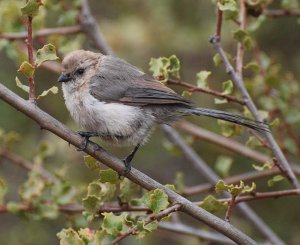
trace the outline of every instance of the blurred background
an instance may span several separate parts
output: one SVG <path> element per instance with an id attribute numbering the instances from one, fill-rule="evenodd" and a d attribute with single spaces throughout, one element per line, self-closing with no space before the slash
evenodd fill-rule
<path id="1" fill-rule="evenodd" d="M 100 26 L 101 30 L 107 41 L 117 55 L 149 73 L 149 62 L 152 57 L 169 56 L 175 54 L 181 61 L 181 77 L 184 81 L 195 84 L 197 72 L 204 70 L 213 71 L 208 80 L 210 88 L 222 91 L 222 82 L 229 79 L 222 66 L 216 67 L 213 61 L 214 51 L 208 40 L 215 33 L 216 11 L 215 5 L 210 1 L 196 1 L 156 0 L 140 1 L 136 0 L 126 1 L 122 0 L 100 1 L 90 0 L 91 9 Z M 255 23 L 260 25 L 251 35 L 257 48 L 268 64 L 266 68 L 267 76 L 258 78 L 252 71 L 245 71 L 245 79 L 259 109 L 273 111 L 277 109 L 275 103 L 271 109 L 265 106 L 266 100 L 260 99 L 270 96 L 265 92 L 272 85 L 281 92 L 281 84 L 294 86 L 294 91 L 289 91 L 288 98 L 300 96 L 298 91 L 300 71 L 300 25 L 296 17 L 266 18 L 259 20 L 249 16 L 249 25 Z M 17 141 L 12 150 L 24 158 L 32 161 L 42 143 L 47 142 L 52 153 L 44 160 L 44 167 L 53 172 L 62 171 L 73 186 L 86 190 L 87 184 L 97 177 L 97 173 L 87 168 L 83 161 L 84 154 L 52 134 L 39 128 L 37 124 L 5 103 L 0 100 L 0 129 L 6 132 L 15 132 Z M 172 144 L 166 140 L 162 131 L 157 129 L 147 144 L 138 152 L 133 162 L 135 167 L 163 184 L 173 183 L 177 172 L 183 172 L 185 185 L 190 186 L 207 182 L 203 178 Z M 16 216 L 10 213 L 2 213 L 0 220 L 0 244 L 59 244 L 55 234 L 68 225 L 68 216 L 62 215 L 59 219 L 42 221 Z M 281 199 L 256 201 L 249 204 L 277 234 L 288 244 L 300 244 L 299 226 L 298 197 L 285 197 Z M 52 86 L 59 86 L 59 94 L 43 97 L 37 102 L 41 108 L 74 130 L 81 130 L 74 123 L 65 107 L 60 86 L 57 82 L 58 74 L 42 68 L 36 74 L 37 95 Z M 67 26 L 76 24 L 79 11 L 80 1 L 63 1 L 47 0 L 41 10 L 41 15 L 34 20 L 34 30 L 50 27 Z M 17 75 L 24 84 L 27 80 L 16 72 L 24 57 L 20 53 L 20 43 L 0 39 L 0 60 L 1 82 L 26 99 L 28 95 L 18 88 L 14 82 Z M 227 156 L 233 159 L 230 175 L 253 170 L 251 166 L 254 161 L 207 142 L 196 140 L 186 134 L 182 134 L 184 138 L 213 169 L 218 156 Z M 0 158 L 0 175 L 8 185 L 7 201 L 19 201 L 18 188 L 27 179 L 27 172 L 7 161 Z M 11 20 L 13 13 L 21 15 L 18 9 L 25 1 L 12 1 L 0 0 L 0 33 L 25 31 L 24 22 L 20 16 L 14 24 Z M 162 231 L 156 231 L 138 243 L 133 236 L 125 240 L 121 244 L 202 244 L 198 239 L 180 235 L 176 235 Z M 47 41 L 57 46 L 60 57 L 73 50 L 83 48 L 95 51 L 93 44 L 82 34 L 76 34 L 66 37 L 56 35 L 50 36 Z M 195 92 L 190 98 L 198 106 L 243 112 L 243 108 L 233 103 L 215 105 L 213 96 Z M 222 42 L 227 52 L 235 57 L 236 45 L 231 32 L 239 27 L 234 22 L 228 21 L 223 24 Z M 292 117 L 290 123 L 294 136 L 299 138 L 299 120 L 294 119 L 299 115 L 299 104 L 290 104 L 287 99 L 283 101 L 293 111 L 285 110 L 279 117 Z M 253 237 L 261 237 L 239 212 L 234 211 L 232 223 Z M 281 142 L 289 161 L 299 162 L 299 154 L 297 142 L 292 139 L 290 145 Z M 219 134 L 221 130 L 215 120 L 202 118 L 188 118 L 196 124 Z M 266 185 L 267 179 L 257 181 L 258 191 L 265 191 L 290 188 L 288 182 L 282 181 L 270 188 Z M 129 152 L 131 148 L 117 148 L 101 143 L 109 151 L 121 158 Z M 250 137 L 245 133 L 232 137 L 244 143 Z M 267 8 L 281 8 L 284 1 L 274 1 Z M 254 56 L 252 50 L 246 52 L 245 60 L 249 62 Z M 41 42 L 35 40 L 35 49 L 41 48 Z M 207 194 L 194 196 L 194 200 L 200 200 Z M 273 77 L 272 83 L 266 85 L 267 78 Z M 172 87 L 181 94 L 183 88 Z"/>

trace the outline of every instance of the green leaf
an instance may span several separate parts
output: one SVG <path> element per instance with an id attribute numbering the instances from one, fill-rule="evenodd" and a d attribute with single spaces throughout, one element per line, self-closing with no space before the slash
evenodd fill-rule
<path id="1" fill-rule="evenodd" d="M 217 120 L 219 126 L 220 124 L 221 130 L 221 134 L 226 137 L 229 137 L 234 135 L 236 131 L 236 125 L 232 124 L 232 123 L 221 120 Z"/>
<path id="2" fill-rule="evenodd" d="M 246 186 L 248 185 L 244 186 L 243 192 L 242 190 L 242 194 L 253 193 L 256 189 L 256 185 L 253 181 L 251 185 L 252 186 Z"/>
<path id="3" fill-rule="evenodd" d="M 181 95 L 181 96 L 186 97 L 190 97 L 192 94 L 192 92 L 185 90 L 184 90 Z"/>
<path id="4" fill-rule="evenodd" d="M 213 61 L 215 66 L 219 66 L 220 65 L 222 61 L 221 57 L 219 53 L 215 54 L 213 57 Z"/>
<path id="5" fill-rule="evenodd" d="M 271 122 L 270 121 L 269 125 L 271 128 L 276 128 L 280 125 L 280 121 L 278 117 L 276 118 Z"/>
<path id="6" fill-rule="evenodd" d="M 126 224 L 126 220 L 127 214 L 124 214 L 124 213 L 118 216 L 110 212 L 111 213 L 103 213 L 102 215 L 104 216 L 102 226 L 101 226 L 103 230 L 104 230 L 109 234 L 114 236 L 118 236 L 121 233 L 127 230 L 128 228 Z"/>
<path id="7" fill-rule="evenodd" d="M 258 64 L 255 62 L 251 62 L 247 63 L 244 67 L 244 69 L 249 69 L 256 73 L 259 72 L 260 68 Z"/>
<path id="8" fill-rule="evenodd" d="M 91 228 L 82 228 L 78 230 L 78 233 L 80 237 L 85 243 L 85 244 L 92 245 L 96 245 L 97 243 L 95 235 L 96 233 L 95 231 L 90 229 Z"/>
<path id="9" fill-rule="evenodd" d="M 16 85 L 24 91 L 28 93 L 29 93 L 29 86 L 25 85 L 22 84 L 18 77 L 15 78 L 16 84 Z"/>
<path id="10" fill-rule="evenodd" d="M 56 50 L 55 46 L 51 44 L 46 44 L 48 45 L 44 45 L 43 48 L 42 48 L 37 51 L 36 62 L 36 66 L 40 66 L 43 62 L 48 61 L 56 60 L 59 59 L 56 54 Z"/>
<path id="11" fill-rule="evenodd" d="M 86 197 L 82 199 L 82 201 L 83 205 L 87 212 L 94 214 L 96 214 L 105 201 L 110 200 L 114 195 L 116 190 L 116 186 L 110 183 L 102 183 L 99 181 L 95 181 L 91 183 L 90 183 L 88 187 L 88 193 Z"/>
<path id="12" fill-rule="evenodd" d="M 224 104 L 228 103 L 228 101 L 225 97 L 225 99 L 214 98 L 214 103 L 217 104 Z"/>
<path id="13" fill-rule="evenodd" d="M 88 196 L 82 199 L 82 203 L 85 210 L 90 213 L 93 214 L 97 214 L 99 212 L 100 208 L 103 204 L 103 203 L 100 198 L 94 195 L 88 195 Z"/>
<path id="14" fill-rule="evenodd" d="M 253 46 L 253 41 L 251 37 L 249 36 L 247 36 L 243 41 L 244 47 L 245 45 L 246 50 L 250 50 Z"/>
<path id="15" fill-rule="evenodd" d="M 238 29 L 234 31 L 233 32 L 232 34 L 234 39 L 239 42 L 245 42 L 243 41 L 247 38 L 245 37 L 248 37 L 248 33 L 245 31 L 241 29 Z"/>
<path id="16" fill-rule="evenodd" d="M 127 202 L 127 203 L 131 201 L 134 194 L 140 191 L 140 186 L 134 183 L 127 178 L 124 178 L 120 183 L 119 189 L 120 187 L 120 193 L 119 197 L 122 201 L 123 202 Z"/>
<path id="17" fill-rule="evenodd" d="M 28 0 L 26 4 L 26 5 L 21 8 L 22 15 L 29 16 L 31 16 L 32 17 L 37 15 L 39 10 L 39 7 L 43 5 L 42 1 L 40 0 Z"/>
<path id="18" fill-rule="evenodd" d="M 171 184 L 165 184 L 164 186 L 168 189 L 173 191 L 176 192 L 177 192 L 176 187 L 175 189 L 175 185 Z"/>
<path id="19" fill-rule="evenodd" d="M 278 175 L 274 176 L 271 180 L 270 178 L 267 183 L 269 187 L 270 187 L 279 182 L 285 179 L 282 175 Z"/>
<path id="20" fill-rule="evenodd" d="M 207 211 L 213 213 L 217 211 L 221 211 L 227 208 L 228 204 L 227 202 L 221 202 L 214 197 L 215 196 L 209 195 L 198 205 Z"/>
<path id="21" fill-rule="evenodd" d="M 3 179 L 1 177 L 0 179 L 0 204 L 3 204 L 4 198 L 7 192 L 7 185 Z"/>
<path id="22" fill-rule="evenodd" d="M 246 143 L 245 144 L 246 146 L 252 149 L 254 149 L 258 146 L 261 146 L 262 145 L 260 141 L 255 137 L 254 136 L 250 136 Z"/>
<path id="23" fill-rule="evenodd" d="M 22 73 L 22 74 L 28 78 L 33 77 L 33 76 L 35 72 L 35 67 L 31 65 L 31 64 L 26 61 L 24 61 L 20 66 L 18 70 L 18 72 Z"/>
<path id="24" fill-rule="evenodd" d="M 89 155 L 85 155 L 87 156 L 84 156 L 84 162 L 89 169 L 94 170 L 98 169 L 100 168 L 99 163 L 96 159 Z"/>
<path id="25" fill-rule="evenodd" d="M 167 57 L 151 58 L 149 65 L 150 65 L 150 70 L 153 74 L 154 77 L 161 77 L 165 79 L 163 80 L 162 81 L 162 82 L 166 81 L 169 79 L 169 75 L 171 75 L 177 78 L 179 78 L 180 64 L 180 62 L 178 58 L 174 55 L 173 55 L 168 58 Z"/>
<path id="26" fill-rule="evenodd" d="M 77 232 L 71 228 L 67 228 L 69 229 L 64 229 L 58 233 L 57 232 L 57 236 L 60 240 L 60 245 L 85 245 L 84 241 L 80 238 Z"/>
<path id="27" fill-rule="evenodd" d="M 52 219 L 56 219 L 58 217 L 59 213 L 59 211 L 58 206 L 54 203 L 46 203 L 38 206 L 38 212 L 43 218 Z"/>
<path id="28" fill-rule="evenodd" d="M 237 5 L 236 0 L 219 0 L 217 4 L 219 9 L 222 11 L 237 11 Z"/>
<path id="29" fill-rule="evenodd" d="M 211 74 L 211 72 L 209 71 L 201 71 L 196 74 L 196 81 L 197 87 L 202 88 L 208 88 L 207 79 Z"/>
<path id="30" fill-rule="evenodd" d="M 230 80 L 226 80 L 228 81 L 224 81 L 222 84 L 223 90 L 222 94 L 227 95 L 231 94 L 233 90 L 233 82 Z"/>
<path id="31" fill-rule="evenodd" d="M 107 169 L 105 170 L 101 170 L 100 173 L 100 182 L 104 183 L 108 182 L 114 184 L 118 182 L 119 182 L 119 176 L 117 172 L 111 169 Z"/>
<path id="32" fill-rule="evenodd" d="M 223 180 L 219 180 L 216 185 L 215 188 L 216 192 L 219 193 L 224 191 L 229 192 L 232 196 L 236 196 L 241 194 L 253 192 L 256 188 L 256 185 L 253 181 L 251 187 L 246 185 L 246 187 L 243 181 L 240 181 L 240 185 L 232 185 L 234 184 L 227 185 Z"/>
<path id="33" fill-rule="evenodd" d="M 102 183 L 97 181 L 93 181 L 95 182 L 90 183 L 88 187 L 88 195 L 94 195 L 104 200 L 108 200 L 114 196 L 116 190 L 116 186 L 110 183 Z"/>
<path id="34" fill-rule="evenodd" d="M 174 184 L 176 188 L 176 189 L 178 192 L 182 192 L 185 188 L 184 177 L 182 172 L 176 172 L 175 177 Z"/>
<path id="35" fill-rule="evenodd" d="M 226 176 L 228 176 L 230 168 L 231 168 L 233 161 L 233 159 L 229 157 L 225 156 L 219 156 L 216 161 L 215 166 L 216 171 L 223 177 Z"/>
<path id="36" fill-rule="evenodd" d="M 59 93 L 58 92 L 58 87 L 54 86 L 53 87 L 49 88 L 51 89 L 45 90 L 36 98 L 39 99 L 42 97 L 44 97 L 50 93 L 55 94 Z"/>
<path id="37" fill-rule="evenodd" d="M 156 221 L 154 221 L 148 224 L 145 224 L 145 221 L 138 221 L 136 225 L 137 227 L 138 235 L 137 233 L 137 238 L 140 239 L 144 238 L 148 233 L 153 231 L 157 229 L 158 225 L 158 222 Z"/>
<path id="38" fill-rule="evenodd" d="M 266 170 L 268 169 L 272 169 L 273 165 L 272 163 L 267 162 L 265 163 L 263 164 L 265 165 L 260 165 L 252 164 L 252 166 L 255 170 L 260 171 Z"/>
<path id="39" fill-rule="evenodd" d="M 180 69 L 180 61 L 177 57 L 176 55 L 173 55 L 169 57 L 170 65 L 169 70 L 170 72 L 174 77 L 179 79 L 180 77 L 179 73 Z"/>
<path id="40" fill-rule="evenodd" d="M 44 179 L 39 174 L 35 172 L 31 172 L 27 181 L 20 187 L 19 192 L 20 197 L 24 200 L 30 203 L 31 202 L 36 198 L 40 196 L 42 193 L 46 185 L 46 183 Z"/>
<path id="41" fill-rule="evenodd" d="M 24 205 L 19 203 L 13 202 L 8 202 L 6 206 L 8 211 L 14 214 L 17 214 L 21 212 L 19 211 L 22 211 L 24 207 Z"/>
<path id="42" fill-rule="evenodd" d="M 168 207 L 169 204 L 167 195 L 163 190 L 157 189 L 147 192 L 143 197 L 143 202 L 149 209 L 155 213 L 157 213 L 162 210 Z"/>
<path id="43" fill-rule="evenodd" d="M 72 185 L 68 182 L 63 180 L 59 180 L 57 181 L 56 181 L 52 184 L 51 193 L 57 204 L 62 205 L 68 204 L 76 201 L 77 199 L 78 192 L 78 188 L 77 187 Z"/>

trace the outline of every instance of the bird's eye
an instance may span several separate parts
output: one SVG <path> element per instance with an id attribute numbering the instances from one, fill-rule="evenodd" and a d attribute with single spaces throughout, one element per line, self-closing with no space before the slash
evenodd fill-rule
<path id="1" fill-rule="evenodd" d="M 83 74 L 84 73 L 84 69 L 82 68 L 80 68 L 76 70 L 76 73 L 79 74 Z"/>

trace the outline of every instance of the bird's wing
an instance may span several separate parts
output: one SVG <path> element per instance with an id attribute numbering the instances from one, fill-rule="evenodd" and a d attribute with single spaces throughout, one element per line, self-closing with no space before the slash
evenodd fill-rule
<path id="1" fill-rule="evenodd" d="M 175 93 L 174 91 L 152 77 L 142 72 L 137 68 L 118 58 L 110 57 L 110 59 L 116 59 L 112 62 L 107 64 L 102 64 L 101 71 L 100 73 L 92 77 L 90 81 L 90 94 L 100 101 L 120 103 L 137 106 L 169 104 L 175 104 L 190 105 L 190 102 L 181 96 Z"/>

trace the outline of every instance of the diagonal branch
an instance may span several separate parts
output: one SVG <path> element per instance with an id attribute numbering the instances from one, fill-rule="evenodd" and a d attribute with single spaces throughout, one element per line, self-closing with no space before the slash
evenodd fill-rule
<path id="1" fill-rule="evenodd" d="M 181 86 L 189 89 L 188 90 L 188 91 L 193 92 L 198 91 L 196 92 L 201 92 L 219 97 L 226 99 L 229 101 L 237 103 L 243 105 L 245 105 L 245 102 L 242 100 L 234 96 L 224 94 L 220 92 L 215 91 L 210 89 L 205 88 L 201 88 L 193 85 L 189 83 L 185 82 L 181 80 L 170 79 L 166 82 L 169 84 L 172 84 Z"/>
<path id="2" fill-rule="evenodd" d="M 242 144 L 232 139 L 230 139 L 207 130 L 197 126 L 189 122 L 185 121 L 181 121 L 175 124 L 176 128 L 177 128 L 192 135 L 193 137 L 207 141 L 215 145 L 219 145 L 221 147 L 237 153 L 254 160 L 259 162 L 263 164 L 267 162 L 272 162 L 272 159 L 268 156 L 257 151 L 255 151 L 246 147 Z"/>
<path id="3" fill-rule="evenodd" d="M 127 174 L 127 178 L 146 189 L 150 190 L 158 188 L 163 190 L 168 195 L 170 202 L 180 204 L 181 206 L 181 211 L 208 225 L 231 239 L 239 244 L 257 244 L 252 239 L 231 225 L 197 206 L 178 194 L 169 189 L 136 169 L 132 168 L 131 172 Z M 0 84 L 0 98 L 7 103 L 36 122 L 41 128 L 50 131 L 67 142 L 79 148 L 82 142 L 82 139 L 80 135 L 72 131 L 63 124 L 40 109 L 34 104 L 26 101 L 5 87 L 4 85 Z M 122 161 L 107 152 L 97 144 L 91 142 L 88 146 L 85 152 L 104 164 L 121 174 L 124 170 L 124 165 Z"/>
<path id="4" fill-rule="evenodd" d="M 244 82 L 241 76 L 235 71 L 227 57 L 222 47 L 218 38 L 212 37 L 210 41 L 217 52 L 219 53 L 224 64 L 227 72 L 231 77 L 235 85 L 240 91 L 245 101 L 247 106 L 253 115 L 256 120 L 261 122 L 263 119 L 259 113 L 253 101 L 244 85 Z M 273 153 L 278 160 L 279 163 L 282 167 L 283 173 L 288 179 L 292 184 L 294 188 L 300 188 L 298 181 L 295 175 L 291 169 L 284 155 L 275 140 L 273 136 L 270 132 L 266 131 L 265 130 L 264 134 L 268 142 L 272 149 Z"/>

